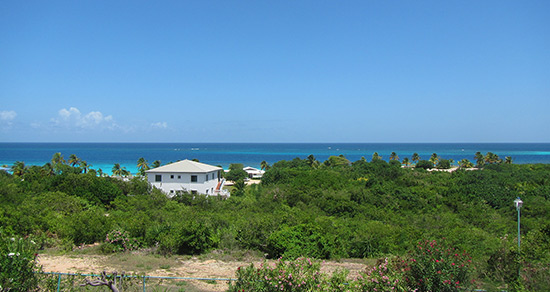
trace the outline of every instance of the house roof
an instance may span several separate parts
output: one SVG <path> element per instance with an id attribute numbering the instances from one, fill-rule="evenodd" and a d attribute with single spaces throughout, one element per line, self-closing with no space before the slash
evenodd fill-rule
<path id="1" fill-rule="evenodd" d="M 248 173 L 257 173 L 261 174 L 265 173 L 265 171 L 252 167 L 249 166 L 242 169 Z"/>
<path id="2" fill-rule="evenodd" d="M 165 165 L 157 168 L 152 169 L 145 171 L 148 173 L 205 173 L 222 170 L 222 168 L 202 163 L 189 160 L 183 160 L 177 162 Z"/>

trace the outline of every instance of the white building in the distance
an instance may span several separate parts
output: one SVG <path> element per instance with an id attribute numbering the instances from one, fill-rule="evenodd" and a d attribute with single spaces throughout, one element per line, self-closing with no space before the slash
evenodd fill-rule
<path id="1" fill-rule="evenodd" d="M 244 171 L 247 172 L 248 178 L 253 179 L 260 179 L 266 171 L 262 170 L 248 166 L 243 168 Z"/>
<path id="2" fill-rule="evenodd" d="M 174 196 L 177 191 L 185 191 L 189 193 L 195 193 L 209 195 L 228 195 L 222 192 L 224 180 L 220 175 L 222 168 L 202 163 L 189 160 L 184 160 L 152 169 L 146 171 L 148 182 L 155 187 L 161 190 L 169 196 Z"/>

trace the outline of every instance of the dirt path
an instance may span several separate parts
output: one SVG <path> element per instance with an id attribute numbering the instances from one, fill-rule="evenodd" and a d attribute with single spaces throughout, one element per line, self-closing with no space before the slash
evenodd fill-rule
<path id="1" fill-rule="evenodd" d="M 128 255 L 127 257 L 100 255 L 40 255 L 38 259 L 44 271 L 49 272 L 74 273 L 86 273 L 97 274 L 104 270 L 108 272 L 117 271 L 123 271 L 127 274 L 146 274 L 149 276 L 159 276 L 180 277 L 218 279 L 235 278 L 235 271 L 240 266 L 246 266 L 250 265 L 250 261 L 232 261 L 228 262 L 213 259 L 205 260 L 201 260 L 196 258 L 184 259 L 173 258 L 169 260 L 170 262 L 157 263 L 145 260 L 140 262 L 140 255 Z M 350 276 L 354 276 L 365 269 L 366 265 L 362 263 L 347 261 L 336 262 L 332 261 L 322 263 L 321 267 L 322 272 L 330 273 L 340 268 L 344 268 L 350 271 Z M 189 283 L 195 287 L 198 291 L 226 291 L 228 286 L 226 281 L 207 282 L 196 280 L 189 280 Z M 253 262 L 257 266 L 262 261 L 258 260 Z M 160 268 L 154 265 L 159 265 L 165 268 Z M 142 270 L 145 265 L 146 271 Z"/>

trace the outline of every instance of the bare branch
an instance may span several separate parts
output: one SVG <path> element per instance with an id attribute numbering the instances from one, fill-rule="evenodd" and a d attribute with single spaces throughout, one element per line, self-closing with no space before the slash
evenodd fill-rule
<path id="1" fill-rule="evenodd" d="M 92 280 L 87 280 L 86 278 L 86 284 L 81 284 L 81 286 L 104 286 L 102 285 L 108 286 L 111 290 L 113 292 L 119 292 L 119 291 L 116 286 L 117 272 L 113 272 L 112 276 L 113 280 L 114 281 L 110 281 L 106 280 L 107 276 L 105 271 L 104 270 L 101 274 L 101 278 L 100 279 Z"/>

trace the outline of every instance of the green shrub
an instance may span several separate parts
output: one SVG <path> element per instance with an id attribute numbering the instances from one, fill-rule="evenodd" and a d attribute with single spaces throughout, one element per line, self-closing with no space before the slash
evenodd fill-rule
<path id="1" fill-rule="evenodd" d="M 36 245 L 32 240 L 5 236 L 1 228 L 0 231 L 0 291 L 37 291 L 38 281 L 37 273 L 40 269 L 36 261 L 37 249 Z"/>
<path id="2" fill-rule="evenodd" d="M 380 264 L 359 275 L 355 280 L 348 277 L 349 271 L 344 269 L 338 270 L 330 274 L 321 273 L 319 262 L 306 258 L 299 258 L 292 261 L 286 261 L 279 259 L 273 264 L 264 263 L 257 267 L 252 264 L 245 268 L 239 267 L 237 271 L 237 281 L 230 283 L 228 291 L 232 292 L 243 291 L 267 291 L 271 292 L 282 291 L 325 291 L 329 292 L 340 291 L 358 292 L 377 291 L 408 291 L 404 281 L 399 278 L 402 276 L 400 269 L 392 269 L 392 267 L 387 259 Z"/>
<path id="3" fill-rule="evenodd" d="M 270 216 L 259 216 L 252 214 L 247 214 L 249 215 L 234 222 L 234 226 L 236 226 L 236 233 L 235 238 L 243 249 L 253 249 L 265 251 L 265 246 L 268 238 L 273 231 L 277 229 L 277 225 L 275 219 Z"/>
<path id="4" fill-rule="evenodd" d="M 330 240 L 326 236 L 325 232 L 318 227 L 312 224 L 301 224 L 291 227 L 285 226 L 271 234 L 268 239 L 267 246 L 268 253 L 271 258 L 275 258 L 284 256 L 285 258 L 294 259 L 302 256 L 306 256 L 325 259 L 330 258 L 331 252 L 333 247 Z"/>
<path id="5" fill-rule="evenodd" d="M 110 217 L 106 215 L 106 211 L 98 207 L 93 207 L 88 210 L 79 213 L 75 213 L 70 216 L 65 218 L 65 222 L 60 228 L 60 235 L 71 240 L 76 245 L 85 244 L 89 244 L 103 241 L 107 233 L 110 229 L 111 221 Z"/>
<path id="6" fill-rule="evenodd" d="M 53 180 L 52 190 L 60 191 L 73 196 L 77 196 L 83 198 L 92 203 L 99 205 L 106 205 L 113 201 L 117 197 L 122 196 L 123 193 L 121 187 L 116 184 L 118 180 L 110 178 L 101 177 L 97 177 L 91 174 L 64 173 L 61 175 L 55 176 Z"/>
<path id="7" fill-rule="evenodd" d="M 523 284 L 528 291 L 547 291 L 550 287 L 550 264 L 546 263 L 532 263 L 524 262 L 521 271 L 521 278 L 523 283 L 519 283 L 523 286 Z"/>
<path id="8" fill-rule="evenodd" d="M 264 263 L 257 267 L 252 264 L 245 268 L 239 267 L 236 274 L 237 278 L 236 282 L 230 284 L 228 291 L 232 292 L 243 291 L 322 291 L 324 287 L 328 285 L 327 277 L 320 273 L 320 264 L 308 258 L 299 258 L 293 261 L 285 261 L 280 259 L 273 265 Z"/>
<path id="9" fill-rule="evenodd" d="M 365 273 L 361 273 L 351 285 L 353 291 L 407 291 L 406 283 L 403 280 L 403 275 L 399 268 L 395 265 L 400 261 L 395 259 L 391 261 L 385 258 L 385 260 L 377 265 L 369 269 Z"/>
<path id="10" fill-rule="evenodd" d="M 416 247 L 410 254 L 406 262 L 405 275 L 405 279 L 409 287 L 416 291 L 458 291 L 469 286 L 471 257 L 466 253 L 458 251 L 454 248 L 441 244 L 434 240 L 426 240 L 419 243 Z"/>
<path id="11" fill-rule="evenodd" d="M 354 232 L 352 236 L 349 240 L 350 244 L 349 253 L 350 256 L 358 258 L 364 258 L 380 256 L 386 254 L 394 253 L 398 248 L 395 244 L 399 242 L 398 237 L 403 230 L 401 230 L 390 225 L 377 221 L 367 221 L 369 222 L 361 223 L 354 227 L 357 232 Z"/>
<path id="12" fill-rule="evenodd" d="M 123 230 L 115 229 L 108 233 L 106 237 L 105 241 L 102 245 L 102 250 L 106 253 L 121 252 L 134 250 L 138 249 L 140 245 L 137 239 L 130 237 L 128 232 Z"/>
<path id="13" fill-rule="evenodd" d="M 441 159 L 437 164 L 436 168 L 441 169 L 450 169 L 451 165 L 450 161 L 446 159 Z"/>
<path id="14" fill-rule="evenodd" d="M 424 169 L 432 169 L 434 167 L 433 163 L 427 160 L 421 160 L 416 163 L 415 168 Z"/>
<path id="15" fill-rule="evenodd" d="M 204 223 L 195 221 L 186 221 L 181 224 L 166 229 L 158 236 L 159 240 L 159 252 L 163 254 L 199 254 L 217 246 L 219 241 L 216 231 L 213 227 Z"/>
<path id="16" fill-rule="evenodd" d="M 226 180 L 235 181 L 243 180 L 247 178 L 247 174 L 244 170 L 244 164 L 235 163 L 234 164 L 230 164 L 229 169 L 229 173 L 228 171 L 225 175 Z"/>

